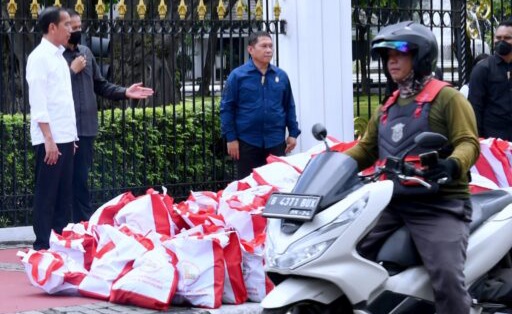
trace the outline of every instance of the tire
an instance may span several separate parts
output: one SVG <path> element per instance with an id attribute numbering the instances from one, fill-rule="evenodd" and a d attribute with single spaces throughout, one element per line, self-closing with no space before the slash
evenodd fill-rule
<path id="1" fill-rule="evenodd" d="M 341 298 L 328 305 L 312 301 L 303 301 L 287 306 L 281 308 L 271 309 L 263 309 L 262 314 L 337 314 L 352 313 L 352 308 L 346 298 Z"/>

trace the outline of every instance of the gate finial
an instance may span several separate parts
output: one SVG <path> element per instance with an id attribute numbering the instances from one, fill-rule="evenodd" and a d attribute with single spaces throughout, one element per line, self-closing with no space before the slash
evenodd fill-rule
<path id="1" fill-rule="evenodd" d="M 120 19 L 124 19 L 125 16 L 127 12 L 127 8 L 125 2 L 125 0 L 120 0 L 117 5 L 117 9 L 119 16 Z"/>
<path id="2" fill-rule="evenodd" d="M 103 17 L 105 13 L 106 8 L 105 5 L 102 0 L 99 0 L 96 6 L 95 7 L 97 14 L 99 19 L 103 19 Z"/>
<path id="3" fill-rule="evenodd" d="M 54 5 L 56 7 L 61 8 L 62 6 L 61 2 L 59 1 L 61 0 L 55 0 Z"/>
<path id="4" fill-rule="evenodd" d="M 39 10 L 40 10 L 40 6 L 37 0 L 32 0 L 32 3 L 30 5 L 30 11 L 33 19 L 37 19 Z"/>
<path id="5" fill-rule="evenodd" d="M 181 20 L 185 19 L 187 11 L 187 6 L 184 1 L 185 0 L 181 0 L 179 5 L 178 8 L 178 13 L 180 17 Z"/>
<path id="6" fill-rule="evenodd" d="M 236 7 L 236 11 L 238 19 L 241 20 L 243 18 L 244 10 L 244 3 L 243 5 L 242 0 L 239 0 L 237 3 Z"/>
<path id="7" fill-rule="evenodd" d="M 200 0 L 197 10 L 199 19 L 201 21 L 203 21 L 205 17 L 207 9 L 205 5 L 203 0 Z"/>
<path id="8" fill-rule="evenodd" d="M 137 6 L 137 12 L 139 16 L 140 19 L 144 19 L 145 17 L 146 12 L 147 8 L 143 0 L 139 0 L 139 2 Z"/>
<path id="9" fill-rule="evenodd" d="M 10 18 L 13 19 L 15 16 L 17 9 L 17 4 L 14 0 L 10 0 L 8 4 L 7 5 L 7 10 Z"/>
<path id="10" fill-rule="evenodd" d="M 225 12 L 226 14 L 226 9 L 224 5 L 223 0 L 219 0 L 219 3 L 217 7 L 217 11 L 219 20 L 223 20 L 224 18 Z"/>
<path id="11" fill-rule="evenodd" d="M 256 20 L 262 20 L 263 14 L 263 7 L 261 1 L 262 0 L 258 0 L 255 7 L 255 12 Z"/>
<path id="12" fill-rule="evenodd" d="M 83 13 L 85 10 L 84 3 L 83 5 L 82 0 L 77 0 L 77 2 L 75 6 L 75 10 L 81 17 L 83 14 Z"/>
<path id="13" fill-rule="evenodd" d="M 166 17 L 167 13 L 167 6 L 164 1 L 165 0 L 161 0 L 159 5 L 158 6 L 158 13 L 161 20 L 162 18 L 162 20 Z"/>
<path id="14" fill-rule="evenodd" d="M 281 12 L 281 8 L 279 4 L 279 0 L 276 0 L 273 11 L 274 11 L 274 14 L 275 20 L 279 20 Z"/>

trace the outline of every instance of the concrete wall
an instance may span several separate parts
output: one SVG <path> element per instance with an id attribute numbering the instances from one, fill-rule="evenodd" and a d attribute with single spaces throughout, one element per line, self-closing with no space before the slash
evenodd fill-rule
<path id="1" fill-rule="evenodd" d="M 279 36 L 279 66 L 287 72 L 290 78 L 298 112 L 299 125 L 302 131 L 296 152 L 306 150 L 317 143 L 311 134 L 311 127 L 318 122 L 323 123 L 327 128 L 329 134 L 339 139 L 348 141 L 353 139 L 353 103 L 351 47 L 351 1 L 329 0 L 314 1 L 310 0 L 279 0 L 282 10 L 281 19 L 287 20 L 287 34 Z M 269 1 L 269 5 L 273 6 L 275 1 Z"/>

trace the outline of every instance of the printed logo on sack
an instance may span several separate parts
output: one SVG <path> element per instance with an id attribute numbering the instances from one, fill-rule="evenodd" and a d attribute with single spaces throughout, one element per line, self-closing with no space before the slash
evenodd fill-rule
<path id="1" fill-rule="evenodd" d="M 182 271 L 180 272 L 180 276 L 181 276 L 180 280 L 184 280 L 186 286 L 187 285 L 191 285 L 195 283 L 198 279 L 200 274 L 200 269 L 197 265 L 192 263 L 189 261 L 182 261 L 184 262 L 180 262 Z"/>
<path id="2" fill-rule="evenodd" d="M 141 271 L 148 273 L 153 273 L 158 271 L 163 268 L 164 265 L 163 265 L 148 258 L 149 259 L 144 259 L 144 261 L 140 266 Z"/>
<path id="3" fill-rule="evenodd" d="M 391 126 L 392 134 L 392 139 L 395 143 L 400 141 L 403 137 L 403 130 L 405 126 L 405 124 L 401 123 L 397 123 L 397 124 L 392 127 Z"/>

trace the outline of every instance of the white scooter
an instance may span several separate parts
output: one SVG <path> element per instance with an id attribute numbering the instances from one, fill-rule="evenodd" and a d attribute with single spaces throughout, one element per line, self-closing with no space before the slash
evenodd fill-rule
<path id="1" fill-rule="evenodd" d="M 291 193 L 273 193 L 267 202 L 263 215 L 268 217 L 266 250 L 266 268 L 272 279 L 280 281 L 261 303 L 264 313 L 357 313 L 361 314 L 398 313 L 435 313 L 433 292 L 428 277 L 406 228 L 400 229 L 388 239 L 378 254 L 378 263 L 361 257 L 356 250 L 357 244 L 372 228 L 392 198 L 394 185 L 391 180 L 377 180 L 364 184 L 358 174 L 356 162 L 346 154 L 327 151 L 316 156 L 307 165 Z M 496 190 L 472 196 L 473 212 L 465 272 L 468 288 L 484 276 L 507 255 L 512 245 L 512 190 Z M 432 188 L 432 183 L 416 177 L 403 158 L 390 158 L 378 173 L 394 173 L 401 180 L 415 180 L 426 188 Z M 442 135 L 426 132 L 415 137 L 416 145 L 436 152 L 447 141 Z M 481 304 L 475 299 L 471 313 L 496 313 L 493 304 Z M 327 131 L 320 125 L 315 125 L 313 132 L 316 139 L 325 141 Z"/>

